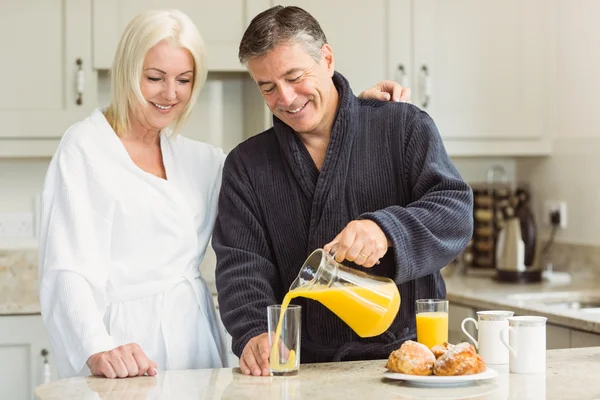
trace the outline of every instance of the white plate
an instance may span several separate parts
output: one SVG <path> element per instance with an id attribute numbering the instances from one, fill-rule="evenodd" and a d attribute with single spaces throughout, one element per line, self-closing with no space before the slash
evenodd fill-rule
<path id="1" fill-rule="evenodd" d="M 488 368 L 483 372 L 478 374 L 455 376 L 436 376 L 432 375 L 428 376 L 411 375 L 393 372 L 388 371 L 384 373 L 384 377 L 388 379 L 399 380 L 407 382 L 412 384 L 426 386 L 445 386 L 462 385 L 481 380 L 485 380 L 494 378 L 498 376 L 498 371 Z"/>

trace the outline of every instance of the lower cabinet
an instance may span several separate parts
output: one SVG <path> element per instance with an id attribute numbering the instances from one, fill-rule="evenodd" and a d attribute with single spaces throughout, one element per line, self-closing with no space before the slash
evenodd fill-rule
<path id="1" fill-rule="evenodd" d="M 575 330 L 571 330 L 571 336 L 570 347 L 572 348 L 587 347 L 591 347 L 600 346 L 600 334 L 596 334 Z"/>
<path id="2" fill-rule="evenodd" d="M 21 400 L 30 400 L 34 398 L 33 394 L 35 387 L 50 380 L 56 379 L 57 375 L 53 361 L 53 356 L 42 320 L 41 315 L 17 315 L 15 316 L 0 316 L 0 399 Z M 47 361 L 48 366 L 44 366 Z"/>
<path id="3" fill-rule="evenodd" d="M 466 341 L 472 343 L 464 333 L 461 328 L 462 321 L 466 318 L 472 318 L 476 319 L 475 311 L 471 308 L 449 303 L 448 337 L 449 343 L 455 344 Z M 465 324 L 465 328 L 475 339 L 477 336 L 475 326 L 472 322 Z"/>
<path id="4" fill-rule="evenodd" d="M 571 330 L 567 328 L 547 323 L 546 328 L 546 347 L 548 350 L 553 349 L 562 349 L 571 347 Z"/>

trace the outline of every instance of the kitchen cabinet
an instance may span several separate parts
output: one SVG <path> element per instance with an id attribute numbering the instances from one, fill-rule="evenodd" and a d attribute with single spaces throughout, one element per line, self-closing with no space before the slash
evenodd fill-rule
<path id="1" fill-rule="evenodd" d="M 546 347 L 548 350 L 553 349 L 562 349 L 571 347 L 571 330 L 567 328 L 547 323 L 546 328 Z"/>
<path id="2" fill-rule="evenodd" d="M 70 125 L 89 114 L 96 104 L 96 83 L 92 73 L 91 52 L 91 28 L 89 22 L 91 14 L 91 0 L 24 0 L 17 2 L 0 2 L 0 35 L 5 38 L 0 65 L 0 74 L 3 78 L 3 95 L 0 99 L 0 157 L 41 156 L 53 152 L 58 140 Z"/>
<path id="3" fill-rule="evenodd" d="M 332 0 L 327 2 L 318 0 L 296 0 L 282 3 L 276 2 L 272 4 L 292 5 L 299 6 L 307 11 L 317 19 L 326 35 L 327 39 L 333 50 L 335 65 L 335 69 L 345 76 L 349 81 L 354 93 L 358 95 L 362 91 L 372 86 L 388 76 L 387 50 L 387 44 L 390 39 L 395 43 L 396 51 L 408 58 L 410 46 L 408 31 L 410 26 L 409 0 L 394 1 L 386 0 L 374 0 L 367 2 L 363 0 Z M 394 10 L 393 16 L 389 11 L 391 6 Z"/>
<path id="4" fill-rule="evenodd" d="M 269 7 L 269 0 L 221 0 L 217 2 L 208 0 L 173 0 L 168 3 L 168 9 L 178 9 L 187 14 L 195 23 L 203 37 L 207 51 L 207 66 L 210 71 L 245 71 L 237 59 L 239 43 L 245 29 L 253 17 L 261 11 Z M 157 9 L 165 9 L 165 1 L 155 0 L 105 0 L 93 2 L 93 66 L 97 69 L 110 69 L 119 39 L 124 29 L 131 19 L 143 11 Z"/>
<path id="5" fill-rule="evenodd" d="M 587 347 L 591 347 L 600 346 L 600 334 L 589 333 L 576 330 L 571 330 L 571 340 L 570 347 L 572 348 Z"/>
<path id="6" fill-rule="evenodd" d="M 33 389 L 48 380 L 44 375 L 44 358 L 42 354 L 43 349 L 48 352 L 47 358 L 50 366 L 50 380 L 56 379 L 57 375 L 53 361 L 53 356 L 42 320 L 41 315 L 19 315 L 15 316 L 0 316 L 0 399 L 29 400 L 33 398 Z"/>
<path id="7" fill-rule="evenodd" d="M 551 150 L 547 118 L 548 105 L 546 101 L 551 91 L 549 68 L 552 64 L 553 3 L 545 0 L 508 0 L 500 2 L 483 2 L 479 0 L 412 0 L 411 5 L 411 57 L 407 58 L 404 41 L 397 43 L 397 34 L 390 34 L 389 41 L 390 73 L 402 69 L 406 75 L 405 81 L 413 90 L 413 102 L 431 115 L 438 127 L 449 153 L 456 156 L 513 155 L 548 155 Z M 390 30 L 394 29 L 393 21 L 407 12 L 403 7 L 397 7 L 392 0 Z M 392 78 L 399 79 L 397 72 Z"/>
<path id="8" fill-rule="evenodd" d="M 462 321 L 466 318 L 472 318 L 477 319 L 477 316 L 475 312 L 472 308 L 450 303 L 449 306 L 448 339 L 449 343 L 455 344 L 463 342 L 467 342 L 472 343 L 464 333 L 461 328 Z M 477 340 L 477 331 L 473 323 L 469 323 L 465 325 L 465 329 Z"/>

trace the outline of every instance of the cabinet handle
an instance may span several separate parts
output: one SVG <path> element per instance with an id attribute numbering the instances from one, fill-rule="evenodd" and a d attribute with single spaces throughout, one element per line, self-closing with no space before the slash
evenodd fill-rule
<path id="1" fill-rule="evenodd" d="M 42 384 L 49 383 L 51 380 L 51 370 L 48 358 L 50 352 L 46 349 L 42 349 L 41 351 L 41 355 L 43 358 L 43 365 Z"/>
<path id="2" fill-rule="evenodd" d="M 420 90 L 421 96 L 421 104 L 423 108 L 427 108 L 429 104 L 431 95 L 431 90 L 432 84 L 431 79 L 428 68 L 425 64 L 421 68 L 421 86 Z"/>
<path id="3" fill-rule="evenodd" d="M 396 77 L 396 81 L 402 86 L 405 88 L 408 87 L 408 77 L 405 68 L 403 64 L 399 64 L 398 67 L 398 72 Z"/>
<path id="4" fill-rule="evenodd" d="M 76 63 L 78 67 L 76 77 L 76 89 L 77 93 L 76 104 L 81 106 L 83 103 L 83 94 L 84 90 L 85 78 L 83 68 L 83 62 L 81 58 L 77 58 Z"/>

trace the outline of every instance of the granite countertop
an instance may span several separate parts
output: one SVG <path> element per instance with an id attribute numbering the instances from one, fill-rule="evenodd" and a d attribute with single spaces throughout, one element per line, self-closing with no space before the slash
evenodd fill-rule
<path id="1" fill-rule="evenodd" d="M 238 368 L 173 371 L 162 372 L 156 377 L 141 377 L 111 380 L 93 377 L 79 377 L 60 380 L 37 387 L 35 394 L 40 400 L 99 399 L 206 399 L 307 399 L 314 400 L 339 398 L 402 399 L 427 398 L 436 399 L 443 398 L 447 399 L 468 398 L 503 400 L 510 399 L 526 400 L 531 399 L 584 399 L 600 397 L 600 381 L 591 378 L 590 371 L 597 371 L 600 367 L 600 347 L 563 350 L 551 350 L 547 352 L 547 374 L 510 374 L 506 366 L 495 367 L 500 376 L 490 380 L 471 383 L 463 386 L 437 387 L 411 386 L 405 382 L 383 379 L 385 360 L 300 365 L 300 374 L 290 377 L 255 377 L 242 375 Z"/>
<path id="2" fill-rule="evenodd" d="M 499 282 L 493 279 L 493 271 L 487 272 L 471 272 L 467 275 L 456 273 L 450 275 L 446 272 L 445 279 L 447 290 L 447 298 L 451 304 L 459 304 L 471 307 L 477 310 L 488 309 L 505 309 L 513 311 L 520 315 L 538 315 L 547 317 L 549 323 L 600 334 L 600 312 L 587 312 L 543 303 L 547 300 L 549 302 L 571 301 L 575 299 L 596 299 L 600 301 L 600 294 L 597 289 L 600 285 L 600 278 L 590 279 L 582 279 L 547 281 L 530 284 L 519 284 Z"/>

